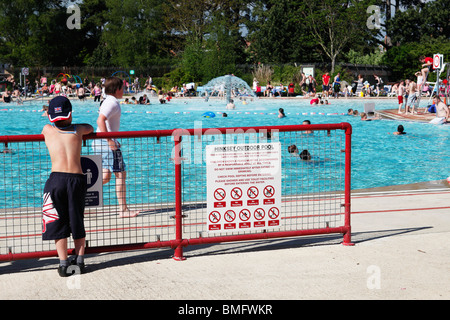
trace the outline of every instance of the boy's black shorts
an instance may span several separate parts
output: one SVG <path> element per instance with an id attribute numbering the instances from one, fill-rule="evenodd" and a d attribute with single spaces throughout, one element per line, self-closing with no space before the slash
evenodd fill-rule
<path id="1" fill-rule="evenodd" d="M 43 240 L 54 240 L 66 238 L 72 233 L 73 239 L 85 238 L 84 216 L 86 189 L 86 177 L 82 174 L 77 174 L 56 172 L 52 172 L 49 177 L 44 187 L 43 206 Z"/>

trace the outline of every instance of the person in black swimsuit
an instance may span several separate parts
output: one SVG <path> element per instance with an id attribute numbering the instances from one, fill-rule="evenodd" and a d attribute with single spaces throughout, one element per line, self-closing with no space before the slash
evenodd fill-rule
<path id="1" fill-rule="evenodd" d="M 6 103 L 10 103 L 12 99 L 11 96 L 11 92 L 9 91 L 5 91 L 2 95 L 2 101 Z"/>

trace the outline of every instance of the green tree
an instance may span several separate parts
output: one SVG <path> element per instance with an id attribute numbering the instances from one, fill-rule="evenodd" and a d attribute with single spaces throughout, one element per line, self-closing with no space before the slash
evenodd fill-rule
<path id="1" fill-rule="evenodd" d="M 142 1 L 136 0 L 106 0 L 107 11 L 105 13 L 106 22 L 104 24 L 97 55 L 101 57 L 111 55 L 111 64 L 120 67 L 144 66 L 159 62 L 159 59 L 165 55 L 163 51 L 163 32 L 158 21 L 161 7 L 159 1 L 153 0 L 146 0 Z"/>
<path id="2" fill-rule="evenodd" d="M 241 33 L 240 27 L 244 20 L 242 12 L 242 3 L 236 0 L 200 1 L 195 0 L 186 2 L 169 1 L 165 2 L 165 10 L 167 14 L 165 18 L 166 30 L 177 46 L 176 51 L 177 56 L 181 57 L 181 73 L 191 81 L 207 81 L 214 77 L 235 72 L 237 64 L 245 62 L 245 42 Z"/>
<path id="3" fill-rule="evenodd" d="M 110 55 L 106 57 L 94 57 L 93 59 L 94 52 L 97 48 L 96 55 L 102 52 L 105 53 L 105 51 L 100 49 L 99 44 L 104 26 L 106 22 L 105 13 L 107 8 L 106 5 L 105 0 L 85 0 L 80 4 L 81 22 L 81 32 L 84 36 L 81 49 L 79 52 L 80 58 L 85 65 L 95 65 L 99 64 L 103 66 L 109 61 Z"/>
<path id="4" fill-rule="evenodd" d="M 308 29 L 303 18 L 300 18 L 302 9 L 301 2 L 284 0 L 259 0 L 254 3 L 252 8 L 251 17 L 246 24 L 249 31 L 248 38 L 251 44 L 249 50 L 252 55 L 252 59 L 251 63 L 267 63 L 282 64 L 296 62 L 314 62 L 322 60 L 315 45 L 315 42 Z"/>
<path id="5" fill-rule="evenodd" d="M 440 53 L 444 55 L 444 57 L 450 57 L 450 44 L 449 40 L 442 37 L 436 39 L 432 38 L 425 39 L 425 37 L 422 42 L 411 42 L 403 44 L 400 46 L 395 46 L 388 50 L 383 59 L 384 64 L 389 66 L 392 71 L 392 78 L 399 80 L 407 78 L 411 79 L 415 79 L 415 73 L 421 69 L 421 62 L 418 60 L 421 55 L 431 57 L 436 53 Z M 433 75 L 428 79 L 432 81 Z"/>
<path id="6" fill-rule="evenodd" d="M 14 65 L 30 66 L 63 65 L 71 65 L 80 63 L 79 57 L 77 53 L 82 42 L 83 36 L 79 29 L 74 29 L 71 30 L 67 28 L 67 20 L 69 16 L 66 11 L 67 1 L 51 0 L 45 0 L 41 1 L 33 0 L 19 0 L 15 1 L 0 1 L 0 25 L 1 35 L 0 39 L 4 53 L 3 60 Z"/>
<path id="7" fill-rule="evenodd" d="M 201 80 L 203 77 L 203 72 L 202 74 L 204 57 L 203 40 L 198 39 L 195 35 L 191 35 L 187 46 L 186 46 L 182 56 L 182 60 L 181 71 L 184 75 L 183 79 L 186 79 L 186 81 L 193 82 Z"/>
<path id="8" fill-rule="evenodd" d="M 358 64 L 377 65 L 381 65 L 383 62 L 383 57 L 385 53 L 384 51 L 381 51 L 377 49 L 374 51 L 368 54 L 364 55 L 362 55 L 358 52 L 352 49 L 350 49 L 345 55 L 346 58 L 349 63 Z"/>
<path id="9" fill-rule="evenodd" d="M 393 46 L 389 48 L 382 61 L 391 68 L 394 78 L 397 79 L 407 78 L 414 79 L 414 73 L 422 68 L 419 59 L 420 56 L 431 56 L 436 53 L 444 54 L 444 57 L 450 57 L 450 22 L 448 18 L 450 14 L 450 9 L 446 0 L 438 0 L 415 5 L 402 12 L 397 12 L 390 22 L 387 29 L 391 37 Z"/>
<path id="10" fill-rule="evenodd" d="M 447 0 L 436 0 L 416 7 L 411 7 L 404 11 L 397 13 L 388 26 L 387 31 L 390 36 L 393 45 L 398 45 L 410 42 L 421 42 L 423 37 L 430 37 L 434 38 L 443 37 L 449 39 L 450 31 L 450 22 L 449 18 L 450 14 L 450 7 Z"/>
<path id="11" fill-rule="evenodd" d="M 361 12 L 365 13 L 370 2 L 366 1 L 324 0 L 310 0 L 304 3 L 303 17 L 305 22 L 309 27 L 311 33 L 321 50 L 328 58 L 331 63 L 331 73 L 334 72 L 335 67 L 338 56 L 342 53 L 349 43 L 353 42 L 365 37 L 370 38 L 372 34 L 370 30 L 366 25 L 367 16 Z"/>
<path id="12" fill-rule="evenodd" d="M 224 16 L 216 16 L 216 17 L 210 27 L 209 32 L 205 38 L 205 48 L 204 59 L 202 64 L 203 76 L 203 81 L 206 81 L 212 78 L 226 74 L 236 73 L 236 62 L 238 54 L 237 54 L 239 43 L 238 35 L 227 27 L 227 24 Z"/>

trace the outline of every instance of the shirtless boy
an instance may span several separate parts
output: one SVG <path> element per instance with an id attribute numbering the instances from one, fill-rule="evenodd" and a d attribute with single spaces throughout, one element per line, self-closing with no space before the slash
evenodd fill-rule
<path id="1" fill-rule="evenodd" d="M 83 135 L 93 132 L 93 127 L 88 124 L 72 124 L 72 105 L 66 97 L 59 96 L 49 101 L 48 116 L 51 123 L 44 126 L 42 132 L 52 162 L 51 173 L 44 187 L 43 206 L 43 240 L 55 240 L 56 248 L 60 262 L 58 272 L 61 277 L 69 276 L 68 269 L 69 265 L 68 261 L 67 240 L 71 233 L 74 240 L 76 258 L 73 262 L 79 267 L 80 272 L 84 273 L 84 256 L 85 242 L 84 213 L 86 189 L 86 180 L 81 167 L 81 148 Z"/>
<path id="2" fill-rule="evenodd" d="M 417 86 L 415 82 L 414 81 L 410 81 L 408 88 L 407 86 L 408 93 L 408 97 L 405 108 L 405 114 L 407 114 L 410 106 L 412 106 L 411 113 L 412 114 L 414 114 L 415 110 L 415 107 L 418 106 L 418 97 Z"/>
<path id="3" fill-rule="evenodd" d="M 423 63 L 422 66 L 422 68 L 420 72 L 423 80 L 423 82 L 425 82 L 427 78 L 427 74 L 431 71 L 433 71 L 433 66 L 432 68 L 433 63 L 433 59 L 431 57 L 427 57 L 421 56 L 420 58 L 420 62 Z"/>
<path id="4" fill-rule="evenodd" d="M 62 89 L 60 81 L 59 83 L 58 81 L 55 85 L 54 89 L 54 93 L 57 95 L 59 95 L 60 94 Z"/>
<path id="5" fill-rule="evenodd" d="M 433 103 L 435 104 L 436 108 L 436 118 L 435 118 L 429 122 L 431 123 L 436 124 L 443 124 L 447 122 L 449 118 L 450 114 L 449 108 L 447 106 L 437 95 L 433 99 Z"/>
<path id="6" fill-rule="evenodd" d="M 403 97 L 405 89 L 404 82 L 405 81 L 401 81 L 398 86 L 398 102 L 399 104 L 398 111 L 399 115 L 401 112 L 402 114 L 401 109 L 403 105 Z"/>

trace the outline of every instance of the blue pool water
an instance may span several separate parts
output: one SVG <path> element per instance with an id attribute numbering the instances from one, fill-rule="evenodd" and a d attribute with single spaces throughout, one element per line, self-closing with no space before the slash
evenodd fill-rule
<path id="1" fill-rule="evenodd" d="M 189 99 L 175 99 L 164 105 L 159 104 L 154 97 L 151 105 L 122 105 L 121 131 L 126 131 L 183 128 L 194 128 L 200 125 L 204 128 L 261 126 L 301 124 L 303 120 L 309 119 L 312 124 L 349 122 L 353 126 L 352 145 L 352 189 L 356 189 L 413 183 L 444 179 L 450 175 L 449 165 L 450 149 L 447 142 L 450 135 L 450 126 L 436 125 L 425 123 L 401 122 L 390 120 L 380 120 L 367 122 L 361 121 L 359 116 L 346 116 L 348 108 L 364 111 L 364 103 L 375 102 L 376 110 L 397 108 L 396 99 L 373 100 L 349 99 L 330 99 L 330 105 L 311 106 L 308 99 L 287 99 L 277 98 L 253 101 L 245 105 L 237 101 L 235 110 L 225 110 L 225 101 L 215 100 L 205 101 L 197 98 Z M 22 105 L 10 104 L 0 104 L 0 135 L 39 134 L 43 126 L 48 123 L 48 119 L 41 116 L 42 101 L 26 102 Z M 90 102 L 80 102 L 73 98 L 74 116 L 74 123 L 86 122 L 96 127 L 98 103 Z M 403 124 L 407 134 L 402 136 L 391 135 L 399 124 Z M 217 114 L 215 118 L 205 118 L 201 115 L 207 111 L 211 111 Z M 288 117 L 280 119 L 277 116 L 279 108 L 283 108 Z M 226 112 L 229 117 L 223 118 L 220 112 Z"/>

